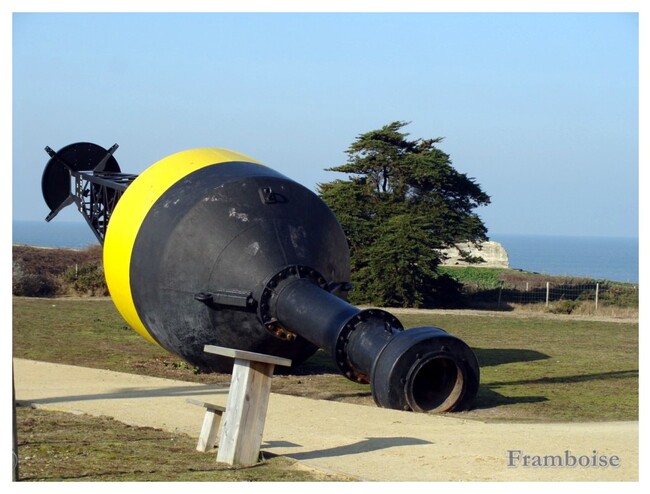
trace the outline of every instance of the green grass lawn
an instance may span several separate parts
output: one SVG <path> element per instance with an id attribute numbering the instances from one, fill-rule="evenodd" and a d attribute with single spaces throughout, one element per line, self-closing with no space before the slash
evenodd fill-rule
<path id="1" fill-rule="evenodd" d="M 406 315 L 401 318 L 406 326 L 435 325 L 465 340 L 474 350 L 481 366 L 481 386 L 477 401 L 477 409 L 469 412 L 468 416 L 489 420 L 547 421 L 597 421 L 638 419 L 638 323 L 572 320 L 570 316 L 561 318 L 500 316 L 496 315 L 467 317 L 455 315 L 427 316 Z"/>
<path id="2" fill-rule="evenodd" d="M 320 472 L 309 469 L 290 459 L 268 455 L 253 467 L 235 468 L 216 462 L 214 453 L 200 453 L 195 450 L 196 440 L 185 435 L 172 433 L 148 427 L 131 426 L 106 417 L 94 417 L 26 407 L 17 407 L 17 429 L 19 468 L 18 479 L 22 481 L 85 481 L 182 481 L 186 482 L 203 481 L 219 482 L 234 481 L 288 481 L 293 482 L 308 481 L 350 481 L 348 477 Z"/>
<path id="3" fill-rule="evenodd" d="M 423 312 L 399 316 L 406 327 L 429 325 L 438 326 L 463 339 L 474 349 L 481 365 L 481 385 L 475 409 L 458 415 L 465 418 L 492 421 L 596 421 L 638 420 L 638 323 L 577 320 L 567 317 L 526 316 L 522 317 L 492 313 L 480 316 L 457 313 L 440 315 Z M 13 301 L 13 351 L 15 357 L 85 366 L 199 382 L 229 382 L 229 375 L 197 374 L 174 356 L 149 343 L 127 327 L 109 299 L 36 299 L 15 297 Z M 288 376 L 276 376 L 273 391 L 315 398 L 335 399 L 374 406 L 368 387 L 351 382 L 339 375 L 327 356 L 320 352 Z"/>

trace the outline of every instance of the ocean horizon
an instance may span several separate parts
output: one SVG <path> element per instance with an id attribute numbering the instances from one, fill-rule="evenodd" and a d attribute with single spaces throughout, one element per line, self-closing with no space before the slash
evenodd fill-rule
<path id="1" fill-rule="evenodd" d="M 634 283 L 639 283 L 639 269 L 638 238 L 628 237 L 601 237 L 505 234 L 491 234 L 489 239 L 501 243 L 508 253 L 510 268 L 550 275 L 562 275 Z M 54 248 L 83 248 L 99 243 L 86 223 L 78 222 L 53 221 L 49 223 L 42 221 L 25 221 L 13 220 L 12 225 L 12 236 L 13 244 L 29 245 Z"/>
<path id="2" fill-rule="evenodd" d="M 491 240 L 501 243 L 509 254 L 509 268 L 554 275 L 580 277 L 632 283 L 639 283 L 639 239 L 634 237 L 607 237 L 540 235 L 495 234 L 490 236 Z"/>

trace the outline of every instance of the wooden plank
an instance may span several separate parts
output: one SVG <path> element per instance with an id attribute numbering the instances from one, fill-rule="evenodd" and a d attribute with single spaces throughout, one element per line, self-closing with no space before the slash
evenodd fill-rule
<path id="1" fill-rule="evenodd" d="M 223 413 L 225 411 L 225 407 L 220 405 L 212 404 L 201 400 L 197 400 L 192 398 L 186 398 L 187 403 L 203 407 L 209 410 L 215 410 L 215 411 Z"/>
<path id="2" fill-rule="evenodd" d="M 217 461 L 235 465 L 249 466 L 257 463 L 261 444 L 269 398 L 274 364 L 264 362 L 236 359 L 234 364 L 229 395 L 223 419 L 223 423 L 218 452 Z"/>
<path id="3" fill-rule="evenodd" d="M 204 351 L 208 353 L 239 359 L 265 363 L 284 366 L 288 367 L 291 366 L 291 360 L 285 358 L 269 355 L 222 347 L 211 345 L 204 345 Z"/>
<path id="4" fill-rule="evenodd" d="M 213 450 L 217 441 L 219 430 L 219 426 L 221 421 L 222 413 L 211 409 L 207 409 L 204 418 L 200 435 L 198 441 L 196 449 L 201 452 L 207 452 Z"/>

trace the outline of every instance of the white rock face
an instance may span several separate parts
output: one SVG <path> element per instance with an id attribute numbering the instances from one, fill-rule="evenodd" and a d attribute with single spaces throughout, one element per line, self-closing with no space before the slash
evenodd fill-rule
<path id="1" fill-rule="evenodd" d="M 470 264 L 462 260 L 458 249 L 469 252 L 472 257 L 480 257 L 485 261 L 471 265 L 482 267 L 509 268 L 509 259 L 507 251 L 500 242 L 492 241 L 488 241 L 482 243 L 477 246 L 469 243 L 462 243 L 456 244 L 456 248 L 451 248 L 440 251 L 446 258 L 442 263 L 443 266 L 465 266 Z"/>

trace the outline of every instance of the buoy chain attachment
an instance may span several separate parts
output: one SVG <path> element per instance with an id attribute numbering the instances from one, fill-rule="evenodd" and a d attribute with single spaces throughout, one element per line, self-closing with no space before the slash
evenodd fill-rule
<path id="1" fill-rule="evenodd" d="M 298 336 L 282 325 L 272 314 L 272 310 L 273 298 L 278 294 L 280 286 L 293 279 L 307 279 L 327 291 L 332 286 L 319 272 L 312 268 L 306 266 L 296 265 L 291 265 L 284 268 L 270 278 L 262 291 L 258 304 L 258 314 L 261 321 L 267 331 L 277 338 L 288 341 L 292 341 Z"/>

